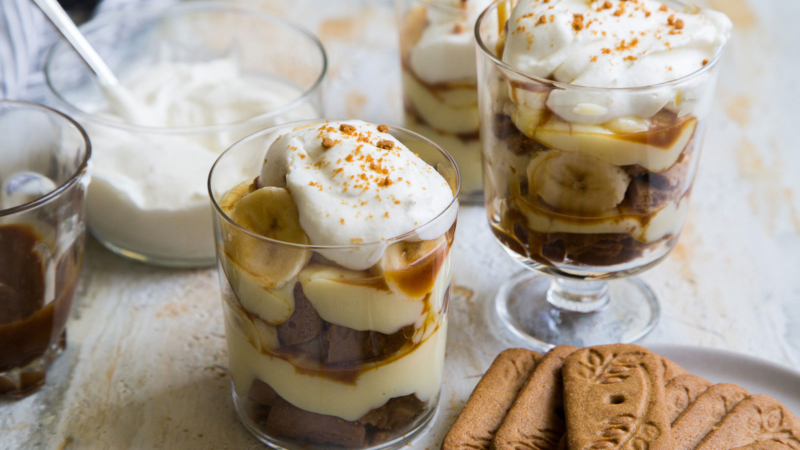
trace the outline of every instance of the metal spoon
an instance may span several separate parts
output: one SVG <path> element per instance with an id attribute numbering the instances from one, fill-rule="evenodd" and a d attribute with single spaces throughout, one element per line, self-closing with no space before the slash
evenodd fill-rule
<path id="1" fill-rule="evenodd" d="M 78 29 L 64 10 L 60 5 L 57 0 L 32 0 L 42 11 L 65 39 L 81 57 L 87 65 L 95 74 L 101 83 L 105 85 L 119 85 L 118 80 L 112 71 Z"/>
<path id="2" fill-rule="evenodd" d="M 79 55 L 96 76 L 103 91 L 113 110 L 128 121 L 138 125 L 152 126 L 157 125 L 152 122 L 152 115 L 148 114 L 147 107 L 132 96 L 130 92 L 121 85 L 115 75 L 75 25 L 64 10 L 56 0 L 32 0 L 43 12 L 69 44 Z"/>

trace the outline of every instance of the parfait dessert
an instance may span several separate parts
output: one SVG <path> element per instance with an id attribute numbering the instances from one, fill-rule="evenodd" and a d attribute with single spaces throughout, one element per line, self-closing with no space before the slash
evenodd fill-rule
<path id="1" fill-rule="evenodd" d="M 218 208 L 215 221 L 227 340 L 236 407 L 245 425 L 264 442 L 279 446 L 330 445 L 351 448 L 380 447 L 400 443 L 430 418 L 438 400 L 443 366 L 451 274 L 451 255 L 457 211 L 458 175 L 452 160 L 431 143 L 408 132 L 358 121 L 346 121 L 284 126 L 262 132 L 232 147 L 216 164 L 209 183 Z M 251 162 L 261 166 L 258 176 L 231 182 L 234 176 L 252 166 Z"/>
<path id="2" fill-rule="evenodd" d="M 544 350 L 554 345 L 584 346 L 633 342 L 647 335 L 659 321 L 659 300 L 646 284 L 633 276 L 661 262 L 675 246 L 689 210 L 689 200 L 714 95 L 721 56 L 733 26 L 725 14 L 668 0 L 520 0 L 512 7 L 512 1 L 499 0 L 482 13 L 477 25 L 479 95 L 486 207 L 491 230 L 510 255 L 531 270 L 516 275 L 500 289 L 495 302 L 501 332 L 508 332 L 529 346 Z"/>
<path id="3" fill-rule="evenodd" d="M 664 257 L 675 243 L 686 218 L 688 203 L 716 80 L 715 64 L 732 28 L 729 19 L 719 12 L 651 0 L 521 0 L 503 25 L 491 51 L 504 64 L 501 70 L 484 65 L 496 75 L 488 80 L 484 113 L 486 137 L 485 158 L 488 215 L 495 235 L 512 251 L 538 266 L 578 275 L 599 276 L 641 268 Z"/>
<path id="4" fill-rule="evenodd" d="M 398 0 L 398 9 L 401 15 L 400 24 L 401 63 L 404 94 L 405 126 L 427 137 L 440 145 L 452 154 L 458 165 L 462 176 L 462 194 L 467 202 L 482 202 L 480 129 L 479 122 L 474 27 L 477 18 L 492 0 Z"/>

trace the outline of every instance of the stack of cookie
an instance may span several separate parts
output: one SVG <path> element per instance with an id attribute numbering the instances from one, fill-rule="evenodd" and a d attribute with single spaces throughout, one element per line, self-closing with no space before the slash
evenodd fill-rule
<path id="1" fill-rule="evenodd" d="M 742 388 L 731 384 L 714 384 L 687 372 L 675 363 L 638 346 L 622 344 L 587 348 L 556 347 L 545 355 L 522 349 L 507 350 L 499 355 L 475 389 L 461 414 L 447 435 L 442 446 L 443 450 L 489 449 L 498 450 L 661 450 L 725 450 L 736 449 L 759 450 L 800 450 L 800 420 L 778 401 L 764 395 L 752 395 Z"/>

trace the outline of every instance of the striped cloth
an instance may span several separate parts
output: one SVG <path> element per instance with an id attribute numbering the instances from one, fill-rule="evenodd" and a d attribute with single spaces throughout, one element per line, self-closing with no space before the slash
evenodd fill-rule
<path id="1" fill-rule="evenodd" d="M 44 77 L 41 69 L 46 56 L 46 51 L 58 37 L 57 33 L 34 4 L 28 0 L 1 0 L 0 5 L 0 97 L 9 99 L 42 101 L 44 97 Z"/>
<path id="2" fill-rule="evenodd" d="M 29 0 L 0 0 L 0 98 L 32 101 L 44 104 L 47 97 L 44 81 L 43 67 L 49 48 L 61 37 L 34 3 Z M 145 7 L 165 6 L 176 0 L 103 0 L 96 8 L 94 15 Z M 85 16 L 91 11 L 69 10 L 72 17 Z M 92 5 L 92 1 L 82 3 Z"/>

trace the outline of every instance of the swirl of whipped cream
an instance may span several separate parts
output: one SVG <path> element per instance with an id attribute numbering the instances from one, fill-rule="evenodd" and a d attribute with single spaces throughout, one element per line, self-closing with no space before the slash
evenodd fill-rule
<path id="1" fill-rule="evenodd" d="M 467 82 L 476 83 L 477 77 L 475 43 L 473 28 L 480 14 L 493 0 L 432 0 L 427 7 L 427 15 L 428 25 L 420 39 L 411 51 L 410 64 L 415 73 L 424 81 L 431 84 L 449 82 Z"/>
<path id="2" fill-rule="evenodd" d="M 503 58 L 505 62 L 527 74 L 580 86 L 603 88 L 627 88 L 652 86 L 682 78 L 697 71 L 714 59 L 728 41 L 732 30 L 732 21 L 722 13 L 708 9 L 677 11 L 656 0 L 520 0 L 511 15 Z M 569 122 L 599 124 L 624 116 L 650 117 L 665 106 L 677 112 L 685 110 L 684 97 L 689 100 L 696 97 L 687 86 L 665 89 L 655 88 L 643 91 L 555 90 L 550 96 L 546 105 Z"/>
<path id="3" fill-rule="evenodd" d="M 382 127 L 356 120 L 337 122 L 326 122 L 299 127 L 278 137 L 269 147 L 261 171 L 259 186 L 286 187 L 291 193 L 299 212 L 300 223 L 312 245 L 349 246 L 384 241 L 417 230 L 419 240 L 434 239 L 446 233 L 454 222 L 457 210 L 422 229 L 418 229 L 447 210 L 454 197 L 450 185 L 436 169 L 418 157 Z M 383 254 L 384 246 L 365 245 L 346 250 L 336 249 L 319 251 L 326 257 L 352 270 L 364 270 L 374 265 Z"/>

